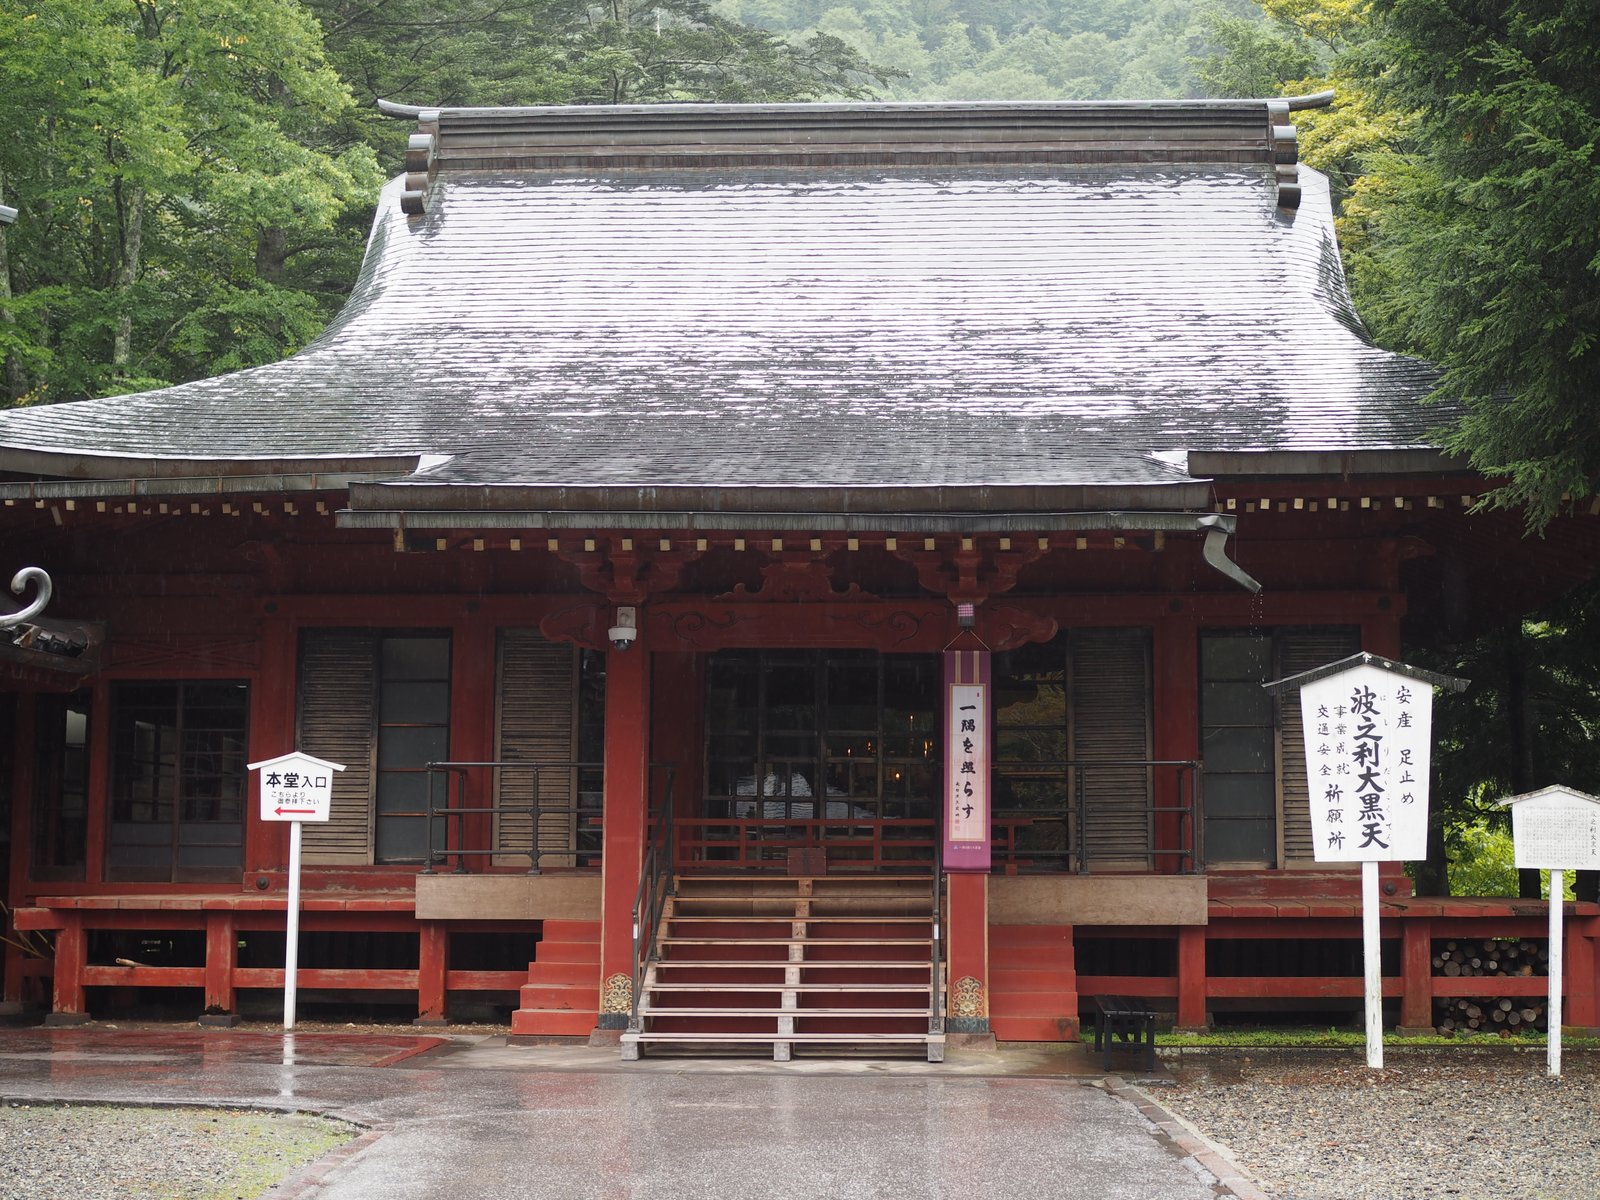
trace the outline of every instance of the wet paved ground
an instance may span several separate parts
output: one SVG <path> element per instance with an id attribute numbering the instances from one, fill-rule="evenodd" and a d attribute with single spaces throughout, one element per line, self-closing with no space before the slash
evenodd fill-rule
<path id="1" fill-rule="evenodd" d="M 112 1030 L 91 1025 L 82 1029 L 0 1029 L 0 1098 L 215 1104 L 306 1110 L 353 1121 L 374 1132 L 293 1182 L 288 1194 L 327 1200 L 400 1200 L 450 1196 L 611 1198 L 774 1197 L 1079 1197 L 1103 1200 L 1200 1200 L 1218 1195 L 1212 1176 L 1157 1131 L 1127 1100 L 1099 1085 L 1082 1051 L 953 1051 L 947 1064 L 875 1060 L 773 1062 L 660 1059 L 625 1065 L 606 1048 L 506 1046 L 504 1040 L 206 1030 Z"/>

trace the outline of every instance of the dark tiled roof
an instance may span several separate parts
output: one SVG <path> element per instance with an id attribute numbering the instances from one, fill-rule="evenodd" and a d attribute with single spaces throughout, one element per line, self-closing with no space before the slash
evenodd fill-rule
<path id="1" fill-rule="evenodd" d="M 1302 167 L 1299 210 L 1280 209 L 1270 142 L 1231 156 L 1208 142 L 1185 157 L 1149 140 L 1126 161 L 1077 150 L 1069 162 L 985 162 L 891 146 L 869 142 L 897 163 L 730 160 L 726 143 L 705 161 L 645 156 L 638 135 L 574 165 L 527 165 L 526 150 L 497 149 L 513 166 L 494 169 L 442 139 L 425 215 L 403 215 L 399 179 L 382 194 L 363 274 L 344 312 L 318 341 L 285 362 L 160 391 L 0 414 L 0 470 L 19 461 L 5 447 L 73 454 L 212 461 L 425 454 L 415 492 L 436 484 L 553 487 L 1031 487 L 1094 484 L 1157 486 L 1185 480 L 1183 451 L 1362 450 L 1423 446 L 1444 413 L 1418 406 L 1436 379 L 1431 366 L 1372 347 L 1350 306 L 1336 252 L 1325 180 Z"/>

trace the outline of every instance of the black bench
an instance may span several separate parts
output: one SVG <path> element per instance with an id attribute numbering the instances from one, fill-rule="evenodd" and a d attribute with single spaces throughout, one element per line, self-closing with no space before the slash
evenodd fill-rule
<path id="1" fill-rule="evenodd" d="M 1114 1043 L 1120 1038 L 1123 1045 L 1137 1049 L 1143 1044 L 1143 1070 L 1152 1071 L 1156 1068 L 1155 1036 L 1154 1027 L 1156 1014 L 1138 999 L 1120 996 L 1095 996 L 1092 1001 L 1095 1009 L 1095 1049 L 1101 1052 L 1103 1069 L 1110 1071 Z"/>

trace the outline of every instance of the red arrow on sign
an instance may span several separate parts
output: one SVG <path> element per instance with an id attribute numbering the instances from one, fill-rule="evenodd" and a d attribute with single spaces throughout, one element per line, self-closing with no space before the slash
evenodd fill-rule
<path id="1" fill-rule="evenodd" d="M 296 814 L 315 815 L 317 809 L 298 809 L 286 808 L 279 806 L 273 810 L 277 815 L 290 814 Z"/>

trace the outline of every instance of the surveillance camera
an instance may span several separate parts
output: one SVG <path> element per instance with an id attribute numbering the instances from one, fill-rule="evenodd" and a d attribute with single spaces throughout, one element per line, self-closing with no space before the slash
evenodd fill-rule
<path id="1" fill-rule="evenodd" d="M 637 609 L 632 606 L 622 606 L 616 610 L 616 622 L 608 631 L 608 637 L 615 650 L 626 651 L 637 638 Z"/>

